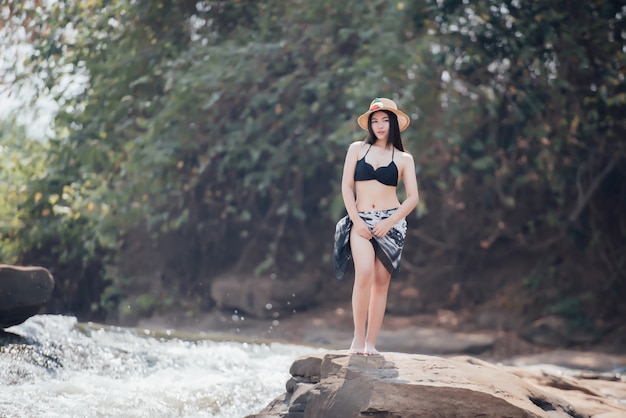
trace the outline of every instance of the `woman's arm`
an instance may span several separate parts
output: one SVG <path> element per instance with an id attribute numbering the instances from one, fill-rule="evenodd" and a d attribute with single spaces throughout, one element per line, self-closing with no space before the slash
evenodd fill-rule
<path id="1" fill-rule="evenodd" d="M 341 185 L 343 201 L 349 217 L 353 223 L 353 227 L 358 235 L 367 239 L 371 239 L 372 235 L 366 223 L 359 217 L 356 201 L 354 176 L 359 150 L 363 147 L 363 142 L 355 142 L 350 145 L 346 154 L 344 165 Z"/>
<path id="2" fill-rule="evenodd" d="M 419 195 L 414 160 L 411 154 L 404 153 L 404 158 L 405 158 L 402 176 L 406 195 L 406 198 L 396 213 L 398 217 L 397 221 L 406 217 L 409 213 L 413 211 L 419 202 Z"/>

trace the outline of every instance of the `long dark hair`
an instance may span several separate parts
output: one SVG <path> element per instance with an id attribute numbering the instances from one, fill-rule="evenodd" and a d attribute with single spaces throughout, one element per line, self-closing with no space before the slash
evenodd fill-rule
<path id="1" fill-rule="evenodd" d="M 390 127 L 386 147 L 392 146 L 404 152 L 404 148 L 402 143 L 398 120 L 396 115 L 393 112 L 385 110 L 379 110 L 386 113 L 389 117 Z M 373 144 L 376 142 L 377 138 L 371 126 L 372 115 L 376 112 L 372 112 L 368 118 L 368 130 L 369 134 L 365 141 L 368 144 Z"/>

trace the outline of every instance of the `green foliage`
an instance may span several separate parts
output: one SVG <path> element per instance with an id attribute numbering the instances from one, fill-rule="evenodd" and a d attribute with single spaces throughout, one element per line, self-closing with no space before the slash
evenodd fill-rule
<path id="1" fill-rule="evenodd" d="M 450 155 L 452 172 L 457 175 L 474 176 L 491 183 L 500 205 L 509 206 L 522 189 L 551 190 L 553 195 L 546 215 L 558 220 L 562 228 L 575 220 L 580 211 L 571 209 L 584 204 L 584 189 L 592 190 L 593 178 L 602 179 L 604 167 L 624 157 L 624 125 L 619 115 L 624 109 L 624 103 L 618 104 L 624 96 L 623 69 L 625 58 L 617 27 L 624 20 L 617 2 L 583 3 L 573 10 L 568 9 L 569 2 L 535 2 L 526 5 L 516 1 L 478 1 L 468 5 L 457 2 L 433 2 L 426 2 L 437 26 L 431 39 L 441 57 L 440 72 L 446 74 L 442 89 L 449 110 L 442 115 L 447 120 L 440 128 L 441 143 Z M 583 178 L 590 179 L 575 190 L 570 186 Z M 423 15 L 414 14 L 416 25 L 422 25 Z"/>
<path id="2" fill-rule="evenodd" d="M 134 281 L 117 270 L 128 232 L 147 228 L 156 241 L 173 234 L 187 237 L 187 253 L 202 252 L 198 270 L 192 267 L 183 281 L 235 267 L 262 274 L 328 265 L 327 245 L 333 224 L 343 211 L 339 188 L 342 162 L 347 144 L 364 136 L 353 121 L 374 96 L 394 97 L 414 119 L 403 140 L 416 161 L 422 199 L 417 211 L 431 244 L 441 250 L 437 259 L 427 248 L 406 254 L 407 263 L 452 265 L 460 270 L 499 240 L 511 241 L 517 250 L 531 251 L 565 241 L 605 262 L 609 288 L 624 291 L 624 257 L 619 250 L 626 233 L 624 149 L 626 89 L 624 81 L 623 12 L 615 2 L 538 1 L 527 4 L 515 0 L 470 2 L 423 0 L 409 2 L 304 0 L 293 4 L 275 0 L 257 2 L 135 1 L 95 1 L 59 0 L 40 13 L 13 5 L 14 21 L 27 26 L 35 52 L 26 66 L 44 81 L 43 87 L 57 96 L 61 109 L 55 122 L 56 135 L 45 147 L 46 156 L 10 175 L 17 179 L 2 210 L 5 258 L 39 251 L 61 265 L 103 265 L 109 288 L 98 301 L 112 311 Z M 69 73 L 79 86 L 72 95 L 58 87 Z M 37 148 L 28 155 L 42 155 L 45 150 Z"/>
<path id="3" fill-rule="evenodd" d="M 25 129 L 17 124 L 13 118 L 8 118 L 2 122 L 0 133 L 0 197 L 0 258 L 1 262 L 7 264 L 16 263 L 22 249 L 16 235 L 18 231 L 29 228 L 29 219 L 24 216 L 23 208 L 29 196 L 27 184 L 34 179 L 42 177 L 45 172 L 45 158 L 47 151 L 47 145 L 43 142 L 28 138 Z M 43 196 L 39 193 L 35 195 L 36 200 L 41 200 Z"/>
<path id="4" fill-rule="evenodd" d="M 622 115 L 626 109 L 623 99 L 626 91 L 623 70 L 626 58 L 623 48 L 623 11 L 617 2 L 583 2 L 574 6 L 568 1 L 522 3 L 514 0 L 498 1 L 483 0 L 474 2 L 430 1 L 412 3 L 409 14 L 415 26 L 427 28 L 432 53 L 431 64 L 442 83 L 429 85 L 433 92 L 426 96 L 439 95 L 443 109 L 424 110 L 438 152 L 421 159 L 425 180 L 432 179 L 444 193 L 441 200 L 456 208 L 442 222 L 453 228 L 464 228 L 458 236 L 460 246 L 469 243 L 488 249 L 499 237 L 510 240 L 529 251 L 568 239 L 578 248 L 590 247 L 591 237 L 601 234 L 603 243 L 596 256 L 608 259 L 610 274 L 623 291 L 626 280 L 623 273 L 624 257 L 610 258 L 625 236 L 623 195 L 626 191 L 623 161 L 626 157 L 625 126 Z M 459 210 L 465 219 L 482 219 L 472 225 L 458 222 Z M 619 225 L 618 231 L 604 230 L 602 225 Z M 424 86 L 416 88 L 423 97 Z M 600 209 L 600 201 L 605 201 L 605 210 Z"/>

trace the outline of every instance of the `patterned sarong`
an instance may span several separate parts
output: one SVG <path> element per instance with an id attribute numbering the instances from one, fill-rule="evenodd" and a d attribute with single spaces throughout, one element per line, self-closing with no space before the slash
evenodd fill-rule
<path id="1" fill-rule="evenodd" d="M 406 234 L 407 226 L 406 220 L 402 219 L 391 228 L 387 235 L 381 238 L 375 236 L 370 240 L 375 250 L 376 257 L 380 259 L 392 278 L 398 275 L 400 267 L 400 260 Z M 334 240 L 334 250 L 333 257 L 335 275 L 337 279 L 342 280 L 344 276 L 352 257 L 350 245 L 350 234 L 352 222 L 347 214 L 336 225 Z M 374 226 L 378 221 L 385 219 L 392 215 L 398 208 L 379 211 L 373 211 L 359 212 L 359 216 L 367 223 L 370 228 Z"/>

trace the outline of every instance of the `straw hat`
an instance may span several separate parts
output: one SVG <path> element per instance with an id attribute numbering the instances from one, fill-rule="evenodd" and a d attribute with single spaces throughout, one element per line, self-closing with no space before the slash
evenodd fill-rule
<path id="1" fill-rule="evenodd" d="M 370 114 L 380 110 L 384 110 L 392 112 L 397 116 L 400 131 L 404 131 L 409 126 L 410 118 L 406 114 L 399 110 L 395 102 L 387 98 L 375 98 L 371 103 L 367 112 L 358 117 L 357 122 L 360 127 L 365 130 L 368 130 L 368 119 Z"/>

